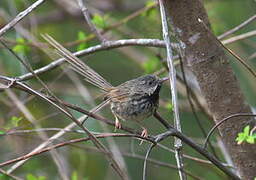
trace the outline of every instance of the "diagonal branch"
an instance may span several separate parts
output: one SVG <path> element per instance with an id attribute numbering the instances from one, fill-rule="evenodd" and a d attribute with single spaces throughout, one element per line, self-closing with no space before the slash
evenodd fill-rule
<path id="1" fill-rule="evenodd" d="M 79 6 L 85 18 L 85 19 L 91 30 L 100 41 L 103 42 L 105 41 L 104 37 L 102 36 L 100 32 L 91 21 L 90 15 L 87 7 L 88 5 L 86 1 L 87 0 L 82 1 L 84 0 L 77 0 Z"/>
<path id="2" fill-rule="evenodd" d="M 6 25 L 1 29 L 0 30 L 0 37 L 10 29 L 13 27 L 26 16 L 30 13 L 41 4 L 46 1 L 44 0 L 39 0 L 37 1 L 30 6 L 25 10 L 21 12 L 12 20 Z"/>

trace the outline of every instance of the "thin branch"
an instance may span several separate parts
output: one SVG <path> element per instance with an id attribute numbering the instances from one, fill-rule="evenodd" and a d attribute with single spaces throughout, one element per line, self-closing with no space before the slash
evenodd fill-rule
<path id="1" fill-rule="evenodd" d="M 233 43 L 237 41 L 251 37 L 256 35 L 256 30 L 251 31 L 246 33 L 244 33 L 240 35 L 235 36 L 225 40 L 221 41 L 222 43 L 226 45 L 227 44 Z"/>
<path id="2" fill-rule="evenodd" d="M 70 140 L 66 142 L 61 143 L 51 146 L 48 147 L 37 151 L 37 152 L 27 154 L 17 158 L 0 163 L 0 167 L 3 167 L 19 161 L 27 159 L 43 153 L 51 150 L 57 148 L 67 145 L 72 143 L 85 142 L 92 139 L 89 137 L 86 137 L 82 138 Z M 132 134 L 116 133 L 103 133 L 99 135 L 95 135 L 95 138 L 99 138 L 114 137 L 131 137 L 139 139 L 142 139 L 149 142 L 154 143 L 155 143 L 154 140 L 150 139 L 151 138 L 146 138 L 136 134 Z M 109 152 L 104 151 L 103 150 L 104 154 L 109 153 Z"/>
<path id="3" fill-rule="evenodd" d="M 1 138 L 1 136 L 18 135 L 23 135 L 29 133 L 33 133 L 43 131 L 47 132 L 48 131 L 63 131 L 63 130 L 62 128 L 36 128 L 38 129 L 24 130 L 15 130 L 17 129 L 7 131 L 7 132 L 0 135 Z M 184 158 L 206 165 L 211 165 L 213 164 L 209 161 L 205 160 L 199 158 L 184 154 Z M 100 119 L 104 119 L 104 118 L 100 116 L 98 118 L 96 114 L 91 113 L 92 116 L 94 116 L 94 119 L 99 120 L 109 125 L 113 126 L 115 125 L 112 121 L 105 119 L 108 121 L 103 120 L 103 121 Z M 67 134 L 68 133 L 72 133 L 85 134 L 85 132 L 81 130 L 64 130 Z M 158 144 L 157 146 L 169 152 L 175 153 L 175 151 L 164 146 L 165 145 Z M 131 129 L 125 129 L 127 128 L 123 126 L 122 130 L 123 130 L 130 133 L 142 134 Z M 94 134 L 97 134 L 97 132 L 94 132 L 90 131 Z M 84 113 L 82 112 L 78 110 L 78 112 Z M 143 159 L 144 161 L 144 158 Z"/>
<path id="4" fill-rule="evenodd" d="M 126 40 L 108 41 L 103 44 L 99 45 L 93 46 L 84 50 L 79 51 L 74 53 L 73 54 L 78 57 L 91 54 L 100 51 L 107 50 L 115 48 L 118 48 L 126 46 L 139 46 L 158 47 L 165 47 L 165 42 L 157 39 L 128 39 Z M 45 66 L 34 71 L 35 74 L 40 74 L 48 71 L 57 67 L 65 62 L 65 59 L 63 58 L 59 58 L 61 59 L 56 60 L 49 64 Z M 32 73 L 28 73 L 18 77 L 21 80 L 25 80 L 33 78 L 33 77 Z M 177 44 L 173 43 L 172 46 L 173 48 L 177 47 Z"/>
<path id="5" fill-rule="evenodd" d="M 173 55 L 171 47 L 170 37 L 168 27 L 167 19 L 165 11 L 164 0 L 159 0 L 160 11 L 162 24 L 163 38 L 165 42 L 166 46 L 167 56 L 167 62 L 169 70 L 170 83 L 172 99 L 172 103 L 174 108 L 174 118 L 175 128 L 179 131 L 181 132 L 181 127 L 179 115 L 178 102 L 177 94 L 176 81 L 176 73 L 175 68 L 173 62 Z M 187 180 L 186 175 L 183 171 L 184 163 L 183 165 L 182 151 L 181 153 L 182 147 L 182 143 L 180 139 L 176 138 L 175 139 L 174 146 L 176 151 L 175 152 L 175 156 L 179 173 L 180 179 L 183 180 Z"/>
<path id="6" fill-rule="evenodd" d="M 147 162 L 153 165 L 158 165 L 156 166 L 164 167 L 177 170 L 177 166 L 167 163 L 151 158 L 147 158 Z M 145 160 L 145 156 L 140 155 L 132 153 L 122 152 L 122 156 L 123 156 L 140 160 Z M 70 144 L 74 147 L 79 148 L 88 152 L 95 153 L 96 152 L 102 153 L 99 150 L 93 147 L 82 147 L 78 145 Z M 199 180 L 203 180 L 202 178 L 195 175 L 190 172 L 191 171 L 184 170 L 184 171 L 186 174 L 194 179 Z"/>
<path id="7" fill-rule="evenodd" d="M 0 169 L 0 173 L 5 175 L 12 179 L 17 180 L 24 180 L 22 178 L 15 176 L 7 172 L 2 169 Z"/>
<path id="8" fill-rule="evenodd" d="M 210 33 L 214 39 L 226 50 L 238 60 L 256 79 L 256 72 L 247 64 L 245 60 L 243 60 L 240 56 L 235 53 L 230 49 L 225 46 L 224 43 L 223 43 L 219 40 L 218 39 L 210 30 L 201 19 L 198 19 L 199 22 L 203 24 L 204 28 L 208 31 L 209 35 Z M 254 33 L 256 34 L 256 29 Z"/>
<path id="9" fill-rule="evenodd" d="M 88 8 L 88 5 L 86 1 L 87 0 L 77 0 L 79 6 L 83 14 L 85 19 L 91 30 L 100 41 L 103 42 L 105 41 L 104 37 L 102 36 L 100 32 L 92 22 L 90 16 L 89 12 L 87 6 Z"/>
<path id="10" fill-rule="evenodd" d="M 158 143 L 170 136 L 174 136 L 182 140 L 182 142 L 186 143 L 188 145 L 192 148 L 196 150 L 199 153 L 205 157 L 209 160 L 220 169 L 227 175 L 233 179 L 237 180 L 241 180 L 235 173 L 223 164 L 218 161 L 220 160 L 217 159 L 207 151 L 205 149 L 198 145 L 192 140 L 188 137 L 183 134 L 177 130 L 173 128 L 170 128 L 167 132 L 157 135 L 155 139 L 156 143 Z"/>
<path id="11" fill-rule="evenodd" d="M 87 133 L 87 134 L 92 140 L 96 147 L 103 151 L 107 152 L 106 156 L 111 163 L 112 161 L 112 164 L 111 164 L 113 168 L 118 174 L 122 179 L 126 179 L 123 177 L 125 177 L 124 173 L 116 161 L 113 157 L 112 153 L 110 153 L 106 147 L 100 142 L 97 139 L 93 134 L 91 134 L 89 130 L 85 127 L 80 124 L 80 121 L 73 117 L 73 115 L 68 112 L 57 104 L 50 100 L 46 97 L 23 83 L 18 81 L 15 81 L 14 83 L 30 92 L 31 93 L 48 102 L 62 112 L 67 116 L 72 119 L 75 123 L 77 125 Z"/>
<path id="12" fill-rule="evenodd" d="M 252 16 L 242 23 L 235 27 L 222 34 L 219 36 L 218 35 L 218 39 L 220 39 L 220 40 L 227 36 L 230 36 L 228 35 L 232 34 L 237 31 L 244 27 L 248 24 L 252 22 L 256 19 L 256 15 L 254 15 Z"/>
<path id="13" fill-rule="evenodd" d="M 156 145 L 153 144 L 152 143 L 146 153 L 144 160 L 143 167 L 143 180 L 146 180 L 146 176 L 147 162 L 148 158 L 150 154 L 150 153 L 154 147 Z"/>
<path id="14" fill-rule="evenodd" d="M 18 98 L 14 92 L 10 89 L 7 89 L 6 92 L 7 94 L 14 103 L 30 123 L 34 125 L 36 128 L 40 128 L 41 127 L 38 123 L 35 118 L 27 108 Z M 59 173 L 63 180 L 68 180 L 68 177 L 66 173 L 61 171 L 64 171 L 64 168 L 61 162 L 61 159 L 63 159 L 56 151 L 52 151 L 50 154 L 58 169 Z M 45 132 L 38 132 L 39 137 L 44 141 L 45 140 L 49 138 Z M 11 173 L 15 170 L 11 168 L 11 169 L 8 170 L 7 173 Z"/>
<path id="15" fill-rule="evenodd" d="M 205 157 L 215 165 L 226 174 L 233 178 L 234 179 L 239 179 L 231 170 L 219 161 L 207 151 L 198 145 L 194 142 L 188 137 L 184 135 L 175 129 L 174 128 L 170 128 L 169 131 L 168 131 L 157 136 L 153 139 L 159 139 L 159 142 L 164 139 L 170 136 L 175 136 L 179 138 L 202 155 Z M 43 146 L 44 147 L 54 140 L 58 138 L 65 133 L 63 132 L 59 132 L 53 136 L 46 142 L 45 142 L 38 147 L 37 149 L 41 150 Z M 3 76 L 0 76 L 0 80 L 8 81 L 12 81 L 14 79 L 12 78 L 7 77 Z M 72 123 L 63 129 L 63 130 L 70 129 L 75 126 L 75 123 Z M 18 87 L 16 86 L 20 84 L 18 82 L 17 79 L 14 84 L 13 82 L 11 87 L 10 85 L 10 88 L 14 87 Z M 79 123 L 80 122 L 83 120 L 83 116 L 82 118 L 78 119 Z M 138 132 L 136 135 L 140 138 L 141 138 Z M 38 152 L 38 150 L 33 150 L 33 152 Z"/>
<path id="16" fill-rule="evenodd" d="M 233 114 L 221 120 L 216 124 L 212 127 L 207 136 L 204 143 L 204 150 L 207 146 L 207 142 L 208 142 L 210 137 L 213 133 L 215 129 L 228 120 L 232 120 L 232 118 L 237 117 L 256 117 L 256 114 L 244 113 L 236 113 L 238 114 Z"/>
<path id="17" fill-rule="evenodd" d="M 13 27 L 26 16 L 30 13 L 41 4 L 46 1 L 44 0 L 39 0 L 37 1 L 30 6 L 25 10 L 21 12 L 12 20 L 1 29 L 0 30 L 0 37 L 10 29 Z"/>

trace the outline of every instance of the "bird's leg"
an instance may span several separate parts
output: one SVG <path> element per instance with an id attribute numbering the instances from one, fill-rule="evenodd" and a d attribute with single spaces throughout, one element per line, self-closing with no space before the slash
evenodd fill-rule
<path id="1" fill-rule="evenodd" d="M 117 116 L 115 115 L 114 114 L 115 118 L 115 130 L 114 131 L 118 130 L 116 129 L 121 129 L 121 124 Z"/>
<path id="2" fill-rule="evenodd" d="M 143 130 L 141 134 L 141 137 L 146 138 L 148 137 L 148 132 L 146 128 L 142 127 Z M 142 139 L 139 145 L 140 145 L 144 142 L 143 141 Z"/>

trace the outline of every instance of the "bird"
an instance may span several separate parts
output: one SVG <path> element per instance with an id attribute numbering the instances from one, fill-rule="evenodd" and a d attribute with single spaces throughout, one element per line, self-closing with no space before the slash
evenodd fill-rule
<path id="1" fill-rule="evenodd" d="M 141 125 L 141 121 L 153 115 L 156 111 L 159 105 L 159 93 L 162 85 L 164 81 L 168 80 L 168 77 L 163 78 L 159 78 L 158 76 L 151 74 L 144 75 L 134 79 L 125 82 L 117 86 L 112 85 L 100 75 L 78 58 L 60 44 L 54 39 L 50 36 L 46 34 L 41 36 L 52 46 L 56 49 L 58 54 L 64 58 L 71 65 L 72 69 L 84 77 L 86 81 L 101 89 L 103 92 L 104 107 L 106 104 L 110 104 L 111 111 L 115 118 L 115 129 L 121 129 L 121 124 L 119 119 L 124 120 L 138 122 L 136 123 L 140 124 L 143 130 L 141 134 L 142 137 L 147 137 L 148 133 L 147 129 Z"/>

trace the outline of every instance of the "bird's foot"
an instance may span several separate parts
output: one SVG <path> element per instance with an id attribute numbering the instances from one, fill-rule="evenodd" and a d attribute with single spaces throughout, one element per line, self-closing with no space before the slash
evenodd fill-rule
<path id="1" fill-rule="evenodd" d="M 146 128 L 143 128 L 143 130 L 141 134 L 141 137 L 146 138 L 148 137 L 148 132 Z M 140 145 L 144 142 L 143 141 L 142 139 L 139 145 Z"/>
<path id="2" fill-rule="evenodd" d="M 121 129 L 121 124 L 118 118 L 115 116 L 115 131 L 114 129 L 115 133 L 117 129 Z"/>

